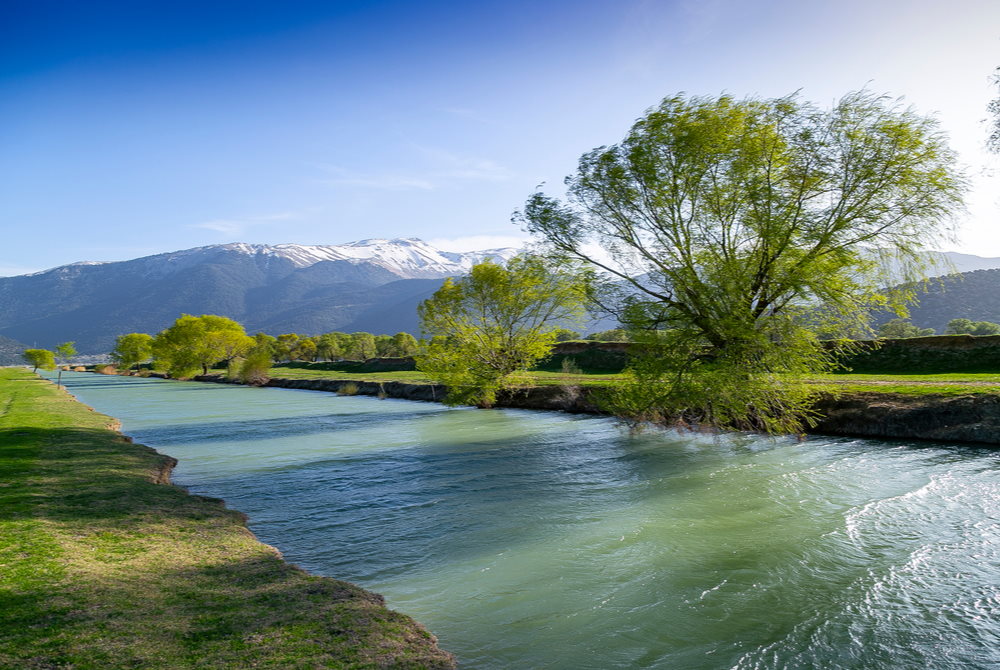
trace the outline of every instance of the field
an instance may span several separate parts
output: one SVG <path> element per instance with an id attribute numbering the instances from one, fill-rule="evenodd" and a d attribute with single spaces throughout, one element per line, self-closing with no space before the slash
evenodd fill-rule
<path id="1" fill-rule="evenodd" d="M 436 648 L 429 633 L 407 617 L 384 608 L 380 597 L 346 582 L 312 576 L 283 561 L 275 549 L 261 543 L 245 528 L 242 516 L 216 500 L 187 494 L 183 489 L 162 483 L 173 459 L 132 443 L 109 427 L 113 420 L 74 401 L 68 394 L 22 369 L 0 368 L 0 668 L 71 668 L 75 670 L 117 668 L 452 668 L 451 658 Z"/>

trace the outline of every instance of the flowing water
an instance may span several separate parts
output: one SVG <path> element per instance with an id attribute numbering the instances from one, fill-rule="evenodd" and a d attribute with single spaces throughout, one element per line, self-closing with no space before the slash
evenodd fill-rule
<path id="1" fill-rule="evenodd" d="M 63 374 L 70 391 L 100 411 L 122 419 L 124 432 L 180 460 L 173 481 L 249 514 L 251 530 L 309 571 L 352 581 L 386 596 L 389 605 L 423 622 L 468 669 L 738 668 L 885 669 L 1000 668 L 1000 451 L 964 446 L 813 437 L 801 442 L 740 436 L 717 439 L 660 431 L 631 436 L 605 418 L 516 410 L 448 409 L 435 404 L 308 392 L 78 374 Z"/>

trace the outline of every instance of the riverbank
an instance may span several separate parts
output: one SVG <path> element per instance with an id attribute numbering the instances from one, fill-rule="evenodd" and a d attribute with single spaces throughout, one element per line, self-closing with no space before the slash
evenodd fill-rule
<path id="1" fill-rule="evenodd" d="M 114 430 L 114 420 L 91 410 L 54 386 L 22 369 L 0 368 L 0 537 L 0 668 L 233 668 L 237 667 L 454 669 L 452 656 L 437 648 L 435 638 L 412 619 L 387 609 L 381 596 L 342 581 L 312 575 L 284 561 L 275 549 L 258 541 L 245 526 L 245 517 L 216 499 L 192 495 L 168 482 L 174 459 L 132 442 Z"/>
<path id="2" fill-rule="evenodd" d="M 809 433 L 889 439 L 914 439 L 1000 445 L 1000 395 L 993 393 L 907 393 L 846 390 L 838 394 L 822 396 L 815 407 L 823 418 Z M 267 385 L 273 387 L 312 390 L 424 401 L 440 401 L 446 393 L 444 386 L 428 383 L 393 381 L 366 381 L 354 379 L 308 379 L 272 378 Z M 501 395 L 496 404 L 500 407 L 564 411 L 572 413 L 600 413 L 594 398 L 595 386 L 540 385 L 520 389 Z M 221 383 L 232 383 L 222 375 L 205 375 L 194 380 Z"/>

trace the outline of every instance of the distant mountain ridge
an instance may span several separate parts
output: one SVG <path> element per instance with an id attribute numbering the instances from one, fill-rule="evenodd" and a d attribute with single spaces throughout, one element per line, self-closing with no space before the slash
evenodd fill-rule
<path id="1" fill-rule="evenodd" d="M 338 245 L 258 244 L 235 243 L 206 246 L 118 262 L 83 261 L 28 275 L 0 278 L 0 364 L 18 362 L 18 352 L 26 346 L 50 348 L 63 341 L 75 340 L 81 354 L 108 353 L 117 335 L 130 332 L 158 333 L 182 313 L 224 315 L 242 322 L 250 332 L 314 334 L 333 330 L 393 333 L 402 330 L 418 334 L 416 307 L 439 287 L 443 277 L 465 275 L 474 264 L 488 258 L 504 261 L 519 250 L 506 248 L 461 253 L 442 251 L 416 238 L 402 239 L 372 239 Z M 936 272 L 978 270 L 931 283 L 931 290 L 912 311 L 914 323 L 942 331 L 948 320 L 959 317 L 1000 322 L 1000 259 L 945 252 Z M 592 331 L 614 326 L 590 324 Z"/>
<path id="2" fill-rule="evenodd" d="M 182 313 L 224 315 L 242 322 L 249 331 L 317 333 L 333 330 L 367 330 L 371 332 L 417 331 L 416 305 L 436 290 L 442 278 L 466 274 L 474 264 L 488 258 L 505 261 L 519 250 L 507 248 L 460 253 L 442 251 L 416 238 L 404 239 L 373 239 L 339 245 L 258 245 L 239 243 L 206 246 L 118 262 L 79 262 L 28 275 L 0 278 L 0 336 L 50 349 L 61 341 L 75 340 L 81 354 L 109 352 L 117 335 L 130 332 L 157 333 Z"/>
<path id="3" fill-rule="evenodd" d="M 510 247 L 468 252 L 448 252 L 437 249 L 418 238 L 390 239 L 374 238 L 338 245 L 262 244 L 232 243 L 206 246 L 158 254 L 120 262 L 80 261 L 24 276 L 37 276 L 54 272 L 127 262 L 139 262 L 172 264 L 176 267 L 202 262 L 220 253 L 237 253 L 256 257 L 265 261 L 272 258 L 290 261 L 295 267 L 304 268 L 326 261 L 344 261 L 354 264 L 368 263 L 380 267 L 401 278 L 428 278 L 449 276 L 469 271 L 473 265 L 487 259 L 507 260 L 519 250 Z"/>
<path id="4" fill-rule="evenodd" d="M 909 307 L 910 321 L 921 328 L 934 328 L 937 334 L 944 334 L 949 321 L 956 318 L 965 318 L 975 321 L 987 321 L 1000 323 L 1000 268 L 990 268 L 933 278 L 928 282 L 927 291 L 919 294 L 917 303 Z M 896 316 L 888 312 L 875 315 L 874 323 L 884 323 Z"/>

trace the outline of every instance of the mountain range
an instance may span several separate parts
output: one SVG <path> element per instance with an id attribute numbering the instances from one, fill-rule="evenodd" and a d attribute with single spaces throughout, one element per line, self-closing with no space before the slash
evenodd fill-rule
<path id="1" fill-rule="evenodd" d="M 182 313 L 224 315 L 243 323 L 248 332 L 317 334 L 334 330 L 382 333 L 419 332 L 416 307 L 439 287 L 443 277 L 465 275 L 474 264 L 485 259 L 507 260 L 519 250 L 504 248 L 462 253 L 444 252 L 416 238 L 402 239 L 371 239 L 339 245 L 259 245 L 240 243 L 207 246 L 118 262 L 80 262 L 26 275 L 0 278 L 0 364 L 19 362 L 18 353 L 28 345 L 53 349 L 59 342 L 74 340 L 81 355 L 108 353 L 118 335 L 130 332 L 157 333 Z M 937 266 L 943 274 L 947 268 L 964 274 L 931 283 L 931 289 L 911 311 L 914 324 L 943 331 L 948 320 L 959 317 L 1000 322 L 1000 259 L 946 252 Z M 594 323 L 592 331 L 612 327 L 612 323 Z"/>
<path id="2" fill-rule="evenodd" d="M 372 239 L 340 245 L 255 245 L 240 243 L 207 246 L 119 262 L 79 262 L 28 275 L 0 278 L 0 337 L 28 346 L 51 348 L 61 341 L 74 340 L 80 354 L 105 353 L 112 348 L 117 335 L 130 332 L 156 333 L 169 325 L 180 313 L 224 315 L 243 323 L 249 332 L 295 332 L 311 334 L 331 331 L 418 332 L 416 305 L 436 291 L 444 277 L 466 274 L 474 264 L 488 258 L 504 261 L 518 252 L 510 247 L 465 253 L 444 252 L 420 240 L 412 239 Z"/>

